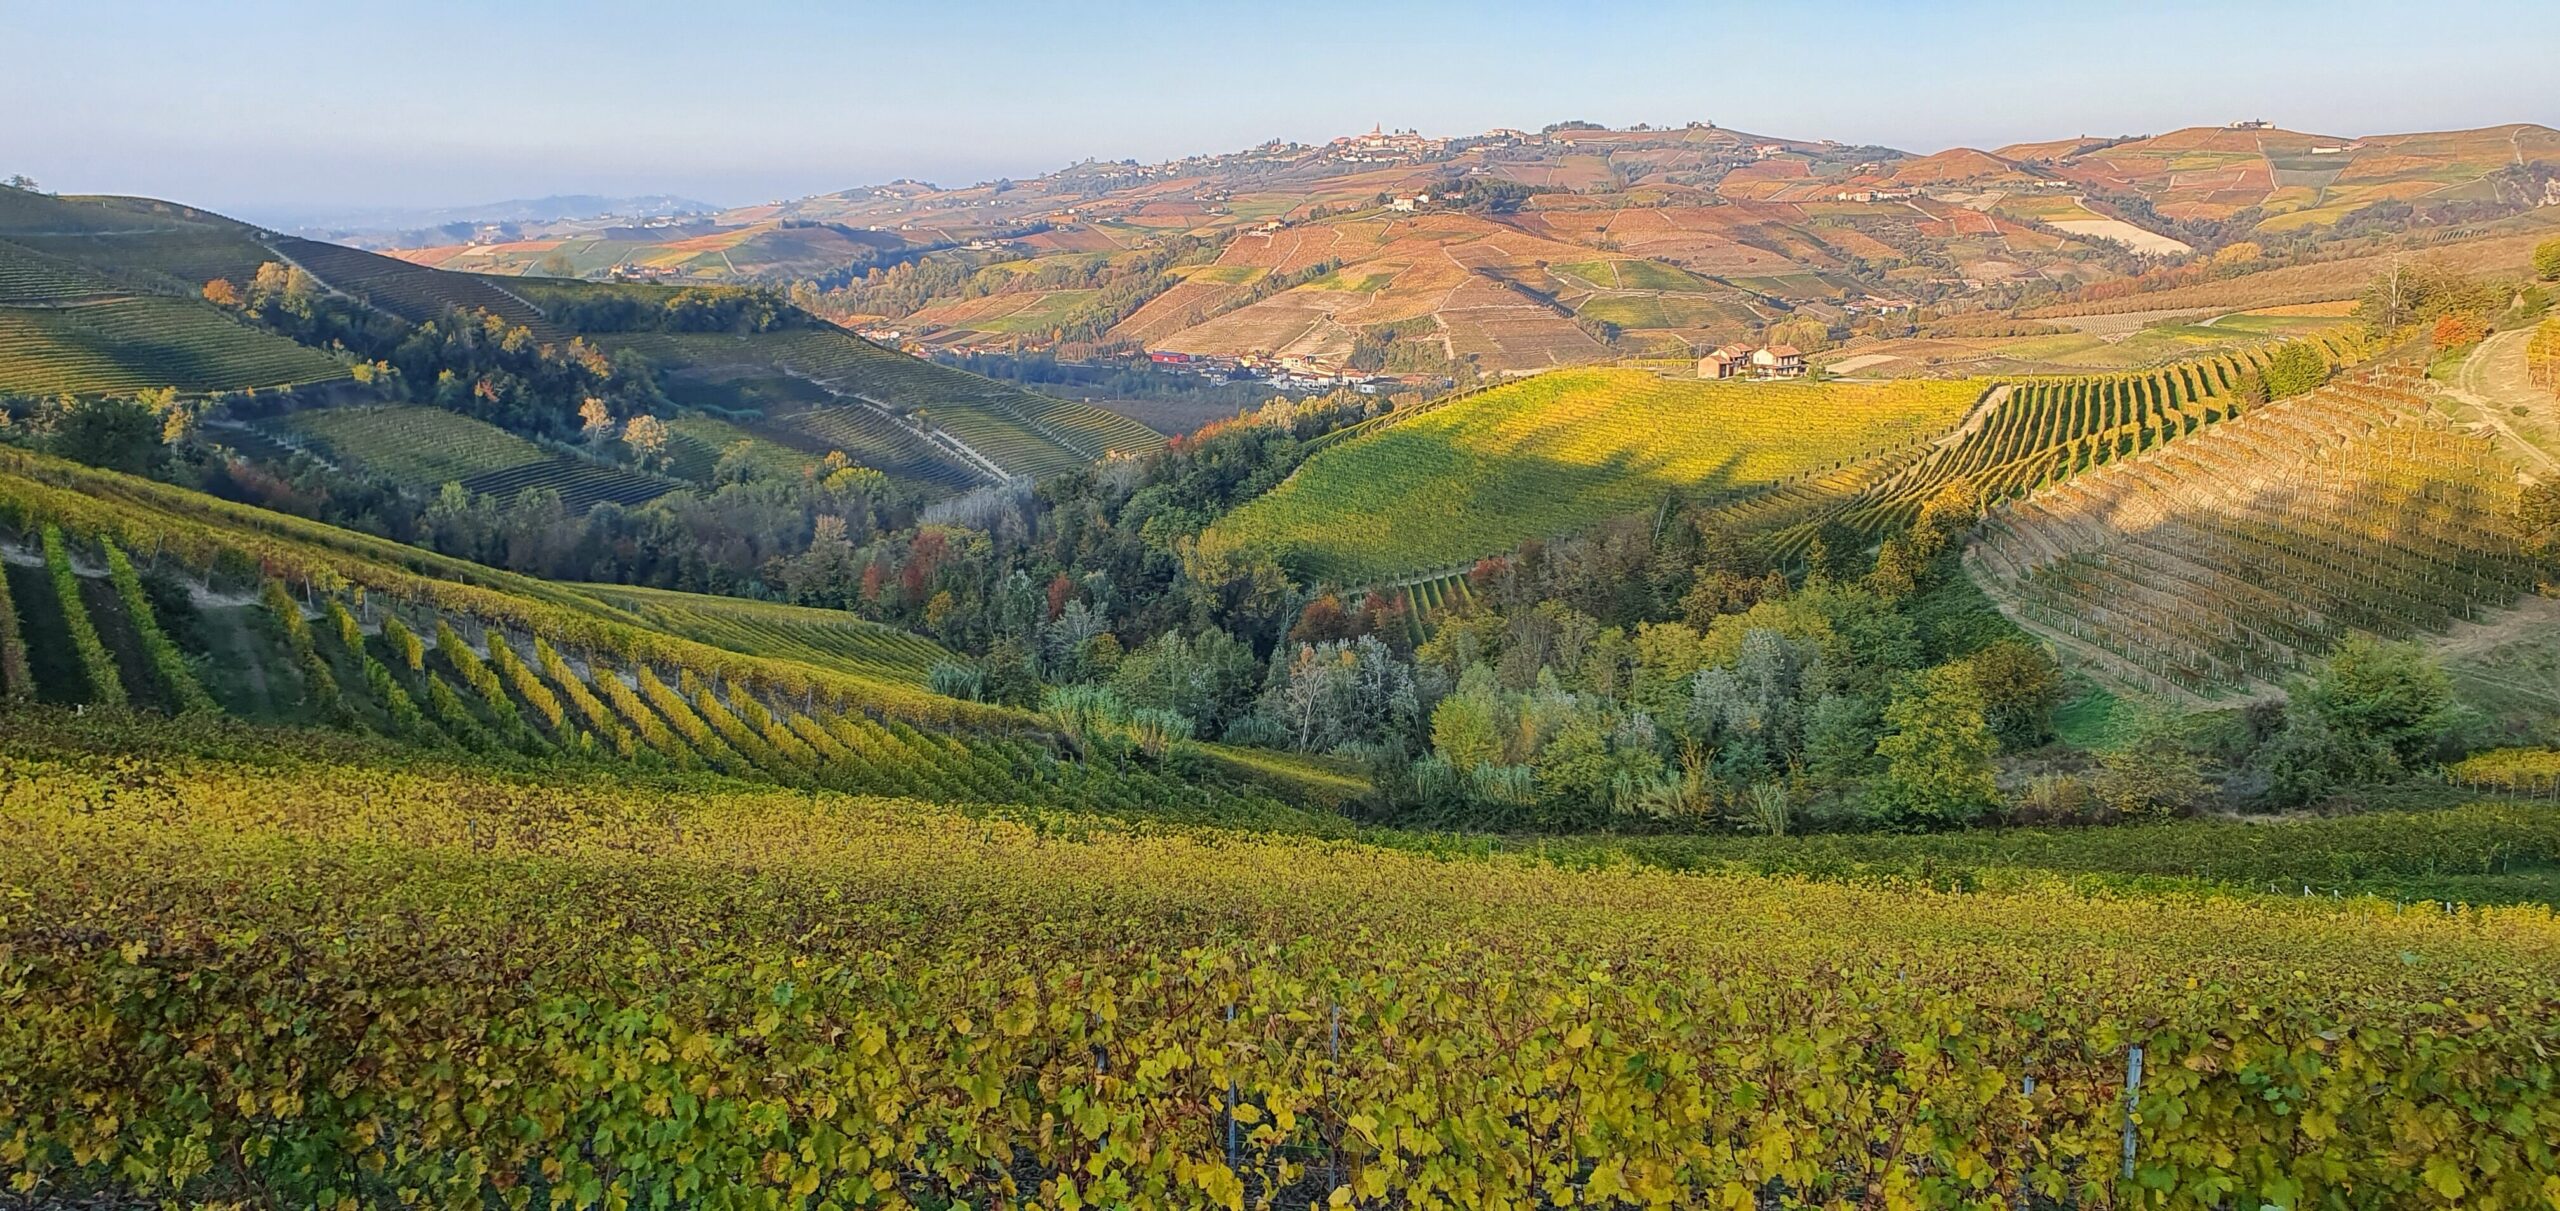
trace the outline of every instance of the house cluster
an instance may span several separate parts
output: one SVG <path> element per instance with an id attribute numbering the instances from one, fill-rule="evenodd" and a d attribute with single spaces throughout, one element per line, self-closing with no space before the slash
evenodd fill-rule
<path id="1" fill-rule="evenodd" d="M 1905 188 L 1885 188 L 1869 187 L 1859 189 L 1838 191 L 1834 196 L 1834 201 L 1847 202 L 1878 202 L 1906 200 L 1917 196 L 1917 190 Z"/>
<path id="2" fill-rule="evenodd" d="M 1426 192 L 1407 196 L 1396 196 L 1389 201 L 1389 210 L 1397 212 L 1410 213 L 1428 206 L 1432 200 L 1432 195 Z"/>
<path id="3" fill-rule="evenodd" d="M 1377 126 L 1369 132 L 1336 138 L 1325 148 L 1329 155 L 1340 161 L 1350 163 L 1394 163 L 1437 156 L 1447 153 L 1450 140 L 1426 137 L 1410 129 L 1390 133 Z"/>
<path id="4" fill-rule="evenodd" d="M 1292 356 L 1229 356 L 1157 350 L 1147 353 L 1147 361 L 1159 370 L 1198 375 L 1217 385 L 1238 381 L 1256 381 L 1280 390 L 1325 391 L 1348 388 L 1364 394 L 1377 394 L 1405 383 L 1406 379 L 1391 375 L 1367 374 L 1337 368 L 1314 359 Z"/>
<path id="5" fill-rule="evenodd" d="M 1704 379 L 1760 378 L 1773 379 L 1802 377 L 1807 371 L 1807 356 L 1792 345 L 1753 346 L 1736 343 L 1718 347 L 1701 358 L 1698 364 L 1699 377 Z"/>

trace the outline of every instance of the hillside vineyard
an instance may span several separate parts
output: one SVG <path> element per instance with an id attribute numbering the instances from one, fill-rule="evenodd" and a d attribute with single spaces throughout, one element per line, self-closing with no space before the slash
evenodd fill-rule
<path id="1" fill-rule="evenodd" d="M 174 202 L 0 183 L 0 1211 L 157 1206 L 483 1211 L 1942 1209 L 1946 1211 L 2526 1211 L 2560 1197 L 2560 133 L 2531 123 L 2354 138 L 2247 121 L 1922 154 L 1698 121 L 1441 135 L 1401 129 L 955 186 L 910 179 L 729 208 L 666 194 L 384 208 L 279 229 Z M 872 147 L 899 64 L 949 55 L 875 20 L 834 138 Z M 575 42 L 616 115 L 664 103 L 622 26 L 586 24 Z M 1092 12 L 1118 55 L 1161 55 L 1217 13 L 1135 29 Z M 827 21 L 765 47 L 774 98 Z M 1017 72 L 999 23 L 965 37 L 983 71 Z M 353 11 L 313 25 L 373 32 L 378 71 L 412 52 Z M 435 180 L 472 180 L 477 146 L 438 147 Z M 581 118 L 534 109 L 523 139 L 569 138 Z M 1235 78 L 1237 112 L 1294 74 Z"/>

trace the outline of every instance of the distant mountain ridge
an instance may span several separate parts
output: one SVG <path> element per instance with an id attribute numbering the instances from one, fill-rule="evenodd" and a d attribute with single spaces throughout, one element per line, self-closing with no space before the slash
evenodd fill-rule
<path id="1" fill-rule="evenodd" d="M 713 204 L 668 194 L 617 196 L 586 194 L 557 194 L 536 198 L 513 199 L 460 206 L 360 208 L 290 215 L 275 224 L 279 229 L 314 238 L 373 237 L 394 247 L 408 233 L 426 233 L 453 226 L 472 228 L 508 224 L 533 224 L 610 218 L 632 220 L 714 214 L 723 208 Z"/>

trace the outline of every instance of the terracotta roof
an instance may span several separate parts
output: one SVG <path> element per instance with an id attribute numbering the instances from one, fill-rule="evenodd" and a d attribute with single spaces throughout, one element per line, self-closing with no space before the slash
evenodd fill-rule
<path id="1" fill-rule="evenodd" d="M 1785 345 L 1771 346 L 1767 352 L 1779 358 L 1801 357 L 1805 355 L 1793 346 Z"/>

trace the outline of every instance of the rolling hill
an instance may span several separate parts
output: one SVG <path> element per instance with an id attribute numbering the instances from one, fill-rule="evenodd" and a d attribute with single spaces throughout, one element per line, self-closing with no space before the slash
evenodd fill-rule
<path id="1" fill-rule="evenodd" d="M 420 750 L 512 762 L 587 763 L 633 775 L 710 770 L 749 781 L 960 802 L 1068 805 L 1135 811 L 1265 801 L 1275 790 L 1331 804 L 1344 776 L 1271 753 L 1246 764 L 1205 753 L 1206 769 L 1235 773 L 1183 780 L 1087 765 L 1041 715 L 939 696 L 925 686 L 932 665 L 954 658 L 937 644 L 844 614 L 659 590 L 554 584 L 14 448 L 0 448 L 0 543 L 11 644 L 0 669 L 0 693 L 60 706 L 120 704 L 143 710 L 220 712 L 252 723 L 333 727 Z M 116 580 L 138 566 L 181 585 L 179 613 Z"/>
<path id="2" fill-rule="evenodd" d="M 2560 161 L 2560 133 L 2535 124 L 2347 139 L 2265 127 L 2195 127 L 2140 138 L 2054 140 L 1920 155 L 1692 125 L 1607 131 L 1579 125 L 1448 138 L 1374 132 L 1316 145 L 1278 144 L 1151 165 L 1091 162 L 1030 179 L 949 189 L 907 181 L 728 211 L 625 248 L 590 233 L 402 252 L 424 262 L 516 274 L 557 253 L 585 274 L 678 272 L 707 281 L 808 281 L 824 286 L 831 314 L 892 330 L 916 348 L 963 350 L 1140 348 L 1343 366 L 1362 337 L 1393 339 L 1403 370 L 1520 373 L 1745 339 L 1774 321 L 1807 316 L 1832 325 L 1918 301 L 1955 309 L 2124 281 L 2149 257 L 2179 260 L 2195 249 L 2193 223 L 2239 222 L 2211 238 L 2316 248 L 2352 213 L 2361 238 L 2440 233 L 2448 222 L 2485 223 L 2560 197 L 2543 191 Z M 883 267 L 870 247 L 844 251 L 833 273 L 763 247 L 789 234 L 834 229 L 873 243 L 902 242 Z"/>
<path id="3" fill-rule="evenodd" d="M 2453 623 L 2508 606 L 2533 589 L 2541 572 L 2513 529 L 2518 484 L 2489 439 L 2450 429 L 2406 379 L 2385 374 L 2342 381 L 2310 395 L 2281 401 L 1996 509 L 1967 560 L 1986 587 L 2018 617 L 2103 673 L 2139 687 L 2205 696 L 2272 685 L 2352 632 L 2393 638 L 2442 633 Z"/>
<path id="4" fill-rule="evenodd" d="M 199 210 L 141 199 L 71 198 L 0 189 L 0 393 L 34 396 L 123 394 L 171 386 L 184 394 L 306 388 L 346 380 L 347 362 L 255 326 L 199 296 L 210 279 L 249 282 L 261 264 L 279 262 L 303 269 L 325 288 L 415 326 L 456 311 L 485 312 L 549 345 L 576 340 L 645 357 L 676 405 L 715 411 L 815 457 L 840 450 L 933 493 L 1018 477 L 1042 478 L 1110 456 L 1153 450 L 1163 439 L 1142 424 L 1085 405 L 1039 395 L 882 348 L 842 329 L 797 314 L 768 331 L 738 334 L 625 332 L 585 320 L 599 300 L 657 304 L 676 288 L 503 278 L 433 269 L 362 250 L 269 232 Z M 560 479 L 572 496 L 630 502 L 652 495 L 641 478 L 611 484 L 554 453 L 543 476 L 490 481 L 502 495 L 536 478 Z M 341 420 L 334 439 L 349 452 L 407 441 L 415 434 L 396 425 L 367 436 Z"/>
<path id="5" fill-rule="evenodd" d="M 1281 486 L 1222 519 L 1202 539 L 1203 551 L 1242 550 L 1268 555 L 1310 580 L 1353 587 L 1447 568 L 1508 550 L 1525 540 L 1561 536 L 1612 516 L 1653 507 L 1675 494 L 1696 504 L 1739 495 L 1924 441 L 1953 423 L 1984 394 L 1980 383 L 1805 384 L 1681 381 L 1638 370 L 1565 370 L 1463 396 L 1421 414 L 1351 436 L 1315 454 Z"/>
<path id="6" fill-rule="evenodd" d="M 334 357 L 257 328 L 196 297 L 185 280 L 196 271 L 232 272 L 244 260 L 254 270 L 256 246 L 241 239 L 231 225 L 185 208 L 123 200 L 92 206 L 0 188 L 0 395 L 36 396 L 117 394 L 170 386 L 183 394 L 299 388 L 346 379 L 350 369 Z"/>

